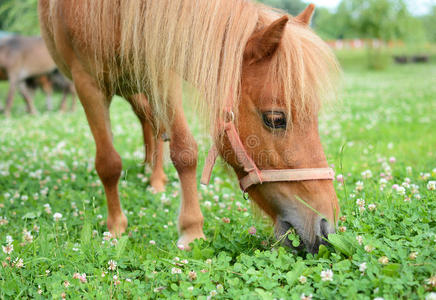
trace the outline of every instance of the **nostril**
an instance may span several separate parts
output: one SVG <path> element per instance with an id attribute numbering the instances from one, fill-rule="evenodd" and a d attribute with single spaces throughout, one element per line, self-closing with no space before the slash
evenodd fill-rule
<path id="1" fill-rule="evenodd" d="M 320 230 L 323 237 L 328 238 L 328 236 L 330 232 L 329 227 L 330 229 L 330 226 L 327 220 L 323 218 L 322 220 L 321 218 L 320 225 Z"/>

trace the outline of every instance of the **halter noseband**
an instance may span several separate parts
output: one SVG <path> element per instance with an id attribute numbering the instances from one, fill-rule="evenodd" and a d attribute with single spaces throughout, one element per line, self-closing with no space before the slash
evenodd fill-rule
<path id="1" fill-rule="evenodd" d="M 240 187 L 243 192 L 246 192 L 249 187 L 266 182 L 287 182 L 298 181 L 321 180 L 334 180 L 334 171 L 330 168 L 317 168 L 295 169 L 260 170 L 252 159 L 248 154 L 237 132 L 234 122 L 234 114 L 230 105 L 227 110 L 230 115 L 230 119 L 226 121 L 222 127 L 222 129 L 227 136 L 235 153 L 238 161 L 242 166 L 247 175 L 239 179 Z M 208 156 L 206 160 L 201 179 L 201 184 L 208 185 L 211 177 L 212 171 L 219 153 L 215 143 L 209 151 Z M 230 100 L 228 104 L 231 104 Z"/>

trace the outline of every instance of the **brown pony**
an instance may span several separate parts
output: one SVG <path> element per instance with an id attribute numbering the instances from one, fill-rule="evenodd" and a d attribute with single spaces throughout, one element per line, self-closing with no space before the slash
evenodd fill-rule
<path id="1" fill-rule="evenodd" d="M 109 0 L 39 0 L 39 13 L 42 33 L 49 50 L 61 71 L 73 80 L 96 143 L 96 169 L 104 186 L 108 205 L 108 228 L 114 235 L 126 231 L 127 219 L 121 208 L 118 192 L 118 182 L 122 169 L 121 158 L 113 146 L 110 126 L 109 111 L 112 95 L 119 94 L 130 102 L 139 116 L 145 118 L 148 110 L 153 114 L 153 128 L 162 128 L 170 135 L 170 155 L 181 181 L 182 197 L 179 219 L 179 244 L 186 248 L 194 239 L 203 238 L 203 219 L 198 200 L 196 176 L 197 160 L 197 145 L 189 130 L 182 106 L 182 79 L 197 89 L 200 96 L 195 99 L 199 115 L 204 116 L 211 127 L 213 140 L 217 150 L 228 164 L 232 166 L 241 181 L 250 171 L 241 163 L 232 138 L 222 132 L 223 123 L 232 122 L 241 147 L 260 170 L 281 171 L 285 169 L 322 168 L 328 167 L 318 132 L 318 113 L 321 101 L 334 90 L 334 80 L 338 72 L 336 60 L 327 45 L 312 32 L 308 26 L 314 9 L 312 5 L 296 18 L 266 6 L 246 0 L 155 0 L 133 1 Z M 246 192 L 274 220 L 277 237 L 284 235 L 293 226 L 310 252 L 315 252 L 328 234 L 334 231 L 339 206 L 331 180 L 305 180 L 301 181 L 279 181 L 251 185 Z M 137 94 L 146 94 L 149 101 L 133 96 Z"/>
<path id="2" fill-rule="evenodd" d="M 42 38 L 36 37 L 13 36 L 2 39 L 0 43 L 0 76 L 2 80 L 9 80 L 9 90 L 7 96 L 5 108 L 5 114 L 9 117 L 12 106 L 15 92 L 18 87 L 26 102 L 28 112 L 32 114 L 36 113 L 36 109 L 33 102 L 33 98 L 31 92 L 26 84 L 26 79 L 33 78 L 53 72 L 57 68 L 48 51 Z M 51 93 L 48 83 L 44 82 L 42 86 L 47 96 L 47 107 L 50 111 L 52 107 Z"/>

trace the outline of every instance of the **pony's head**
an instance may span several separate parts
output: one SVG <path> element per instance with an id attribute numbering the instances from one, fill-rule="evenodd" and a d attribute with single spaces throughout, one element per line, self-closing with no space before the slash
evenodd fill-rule
<path id="1" fill-rule="evenodd" d="M 336 68 L 336 62 L 330 51 L 314 33 L 307 26 L 313 11 L 313 6 L 309 6 L 302 14 L 290 21 L 288 16 L 261 24 L 248 41 L 245 50 L 239 96 L 235 109 L 235 123 L 239 137 L 248 154 L 260 170 L 272 170 L 314 168 L 324 168 L 328 167 L 318 131 L 318 116 L 321 93 L 329 84 L 330 68 Z M 308 251 L 315 253 L 328 234 L 334 232 L 339 209 L 338 203 L 332 180 L 308 180 L 289 182 L 269 182 L 250 186 L 246 191 L 250 196 L 274 221 L 276 237 L 281 238 L 292 228 L 299 234 Z M 248 175 L 240 163 L 228 137 L 222 135 L 219 150 L 224 158 L 233 168 L 240 179 Z M 284 237 L 284 244 L 291 245 L 290 241 Z"/>

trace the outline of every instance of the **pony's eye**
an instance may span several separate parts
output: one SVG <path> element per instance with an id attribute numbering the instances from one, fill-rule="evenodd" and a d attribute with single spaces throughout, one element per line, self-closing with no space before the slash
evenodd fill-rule
<path id="1" fill-rule="evenodd" d="M 281 112 L 269 111 L 271 112 L 263 112 L 262 115 L 263 121 L 266 126 L 272 129 L 285 129 L 287 126 L 287 122 L 285 113 Z"/>

